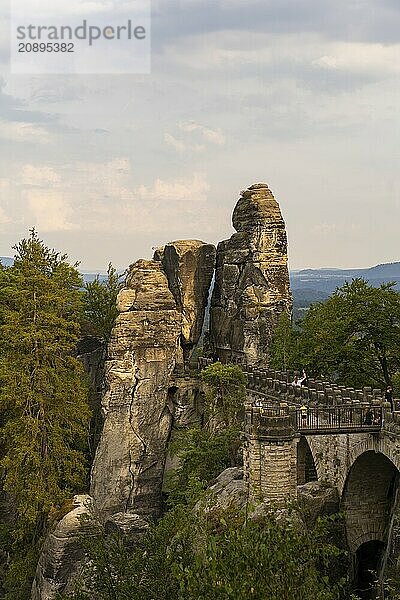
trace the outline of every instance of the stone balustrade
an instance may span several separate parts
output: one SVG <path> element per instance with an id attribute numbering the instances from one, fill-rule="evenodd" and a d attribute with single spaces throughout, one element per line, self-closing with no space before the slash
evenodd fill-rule
<path id="1" fill-rule="evenodd" d="M 307 378 L 307 386 L 297 386 L 292 384 L 296 375 L 300 376 L 299 372 L 291 371 L 280 371 L 269 369 L 253 369 L 245 365 L 241 365 L 247 378 L 247 386 L 248 394 L 253 394 L 253 399 L 257 394 L 264 397 L 263 402 L 274 401 L 280 401 L 297 405 L 305 403 L 309 406 L 320 405 L 336 406 L 345 405 L 378 405 L 388 409 L 382 390 L 366 386 L 360 389 L 335 384 L 324 379 Z M 204 368 L 213 363 L 213 359 L 201 357 L 199 361 L 199 369 Z M 396 411 L 390 418 L 400 423 L 400 411 Z M 394 399 L 394 406 L 400 409 L 400 399 Z M 389 409 L 384 412 L 391 413 L 389 404 Z"/>

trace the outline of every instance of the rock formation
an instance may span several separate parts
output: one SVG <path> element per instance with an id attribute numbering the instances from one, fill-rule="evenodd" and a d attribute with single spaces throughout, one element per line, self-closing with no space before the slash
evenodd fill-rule
<path id="1" fill-rule="evenodd" d="M 167 276 L 170 289 L 182 314 L 182 336 L 181 343 L 184 354 L 184 360 L 187 362 L 193 349 L 199 341 L 202 330 L 212 277 L 214 272 L 216 253 L 215 246 L 195 240 L 180 240 L 168 244 L 162 249 L 156 251 L 154 258 L 161 260 L 163 269 Z"/>
<path id="2" fill-rule="evenodd" d="M 82 519 L 83 515 L 89 516 L 90 510 L 91 498 L 86 495 L 74 496 L 73 509 L 61 519 L 54 530 L 47 537 L 41 553 L 32 590 L 31 600 L 53 600 L 58 593 L 71 591 L 74 580 L 78 574 L 84 555 L 80 540 L 85 523 Z"/>
<path id="3" fill-rule="evenodd" d="M 287 238 L 284 223 L 279 206 L 266 184 L 255 184 L 242 193 L 233 213 L 233 225 L 237 232 L 231 238 L 220 243 L 217 250 L 216 278 L 211 304 L 210 341 L 214 354 L 224 361 L 240 360 L 252 365 L 266 365 L 268 361 L 268 352 L 273 331 L 283 311 L 291 313 L 292 304 L 287 263 Z"/>
<path id="4" fill-rule="evenodd" d="M 105 420 L 93 467 L 91 492 L 98 510 L 104 515 L 127 511 L 143 514 L 158 514 L 160 509 L 162 481 L 166 448 L 170 432 L 174 409 L 168 398 L 169 381 L 177 362 L 182 361 L 179 345 L 182 318 L 168 286 L 168 282 L 159 262 L 139 260 L 130 269 L 125 286 L 118 295 L 118 308 L 120 312 L 112 334 L 105 371 L 107 391 L 102 404 Z"/>
<path id="5" fill-rule="evenodd" d="M 108 349 L 105 371 L 105 393 L 102 399 L 103 428 L 92 468 L 91 493 L 96 511 L 109 531 L 119 531 L 134 538 L 148 528 L 144 517 L 159 516 L 161 509 L 161 491 L 169 441 L 175 424 L 185 426 L 197 421 L 201 410 L 201 395 L 198 385 L 184 370 L 200 337 L 215 263 L 215 247 L 202 242 L 190 240 L 173 242 L 156 251 L 153 260 L 139 260 L 130 267 L 125 284 L 117 299 L 119 312 Z M 252 364 L 266 364 L 272 331 L 281 313 L 292 310 L 287 263 L 285 226 L 278 206 L 266 184 L 256 184 L 243 193 L 233 213 L 233 224 L 237 233 L 218 246 L 216 281 L 212 301 L 210 338 L 215 352 L 222 360 L 243 359 Z M 40 560 L 32 594 L 33 600 L 51 600 L 58 590 L 67 590 L 82 559 L 76 540 L 81 502 L 77 507 L 62 520 L 48 537 Z M 224 502 L 246 503 L 246 492 L 240 469 L 232 469 L 218 479 L 212 491 Z M 97 363 L 89 350 L 84 360 L 89 372 L 97 372 Z M 102 384 L 94 378 L 95 389 L 102 390 Z"/>
<path id="6" fill-rule="evenodd" d="M 174 372 L 183 370 L 184 356 L 188 360 L 192 348 L 197 344 L 201 333 L 210 284 L 213 273 L 215 253 L 215 247 L 196 241 L 178 241 L 158 250 L 153 261 L 138 260 L 130 269 L 124 286 L 117 299 L 119 313 L 108 350 L 108 358 L 105 368 L 106 391 L 102 404 L 104 424 L 93 467 L 91 492 L 97 509 L 106 517 L 119 512 L 131 512 L 143 515 L 158 515 L 161 508 L 161 491 L 168 441 L 170 437 L 176 405 L 175 399 L 179 388 Z M 181 408 L 178 402 L 177 410 L 180 418 Z"/>

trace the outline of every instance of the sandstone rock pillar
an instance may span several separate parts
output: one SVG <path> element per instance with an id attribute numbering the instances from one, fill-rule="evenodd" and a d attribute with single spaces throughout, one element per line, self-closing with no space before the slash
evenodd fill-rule
<path id="1" fill-rule="evenodd" d="M 106 392 L 102 403 L 104 426 L 92 469 L 91 491 L 96 507 L 103 516 L 128 511 L 148 515 L 158 515 L 161 503 L 161 489 L 166 451 L 173 418 L 173 407 L 168 393 L 169 381 L 177 362 L 183 363 L 180 342 L 182 316 L 169 289 L 167 279 L 158 262 L 139 260 L 130 269 L 125 286 L 118 296 L 119 314 L 112 335 L 105 368 Z"/>
<path id="2" fill-rule="evenodd" d="M 225 362 L 238 360 L 253 365 L 265 366 L 268 362 L 268 351 L 274 329 L 283 311 L 291 314 L 292 304 L 287 263 L 287 239 L 285 226 L 279 206 L 272 193 L 266 184 L 255 184 L 242 193 L 233 213 L 233 225 L 237 232 L 231 238 L 220 243 L 217 250 L 216 276 L 211 305 L 210 342 L 215 355 Z"/>
<path id="3" fill-rule="evenodd" d="M 157 250 L 154 256 L 155 260 L 160 260 L 164 271 L 167 277 L 170 289 L 175 299 L 177 306 L 182 313 L 182 324 L 181 345 L 183 350 L 185 364 L 190 358 L 192 351 L 199 341 L 202 331 L 206 307 L 208 302 L 209 292 L 215 266 L 216 250 L 215 246 L 196 240 L 179 240 L 168 244 L 164 247 Z"/>

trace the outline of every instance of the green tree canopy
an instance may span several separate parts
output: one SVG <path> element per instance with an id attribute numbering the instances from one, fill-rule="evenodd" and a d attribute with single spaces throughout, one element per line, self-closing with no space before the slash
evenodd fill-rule
<path id="1" fill-rule="evenodd" d="M 246 378 L 242 370 L 239 366 L 230 364 L 223 364 L 216 362 L 205 368 L 201 373 L 201 378 L 206 387 L 205 402 L 205 415 L 209 422 L 220 426 L 229 427 L 238 423 L 243 415 L 244 404 L 246 388 Z"/>
<path id="2" fill-rule="evenodd" d="M 84 327 L 86 332 L 96 336 L 106 341 L 110 339 L 112 329 L 114 325 L 118 312 L 116 305 L 117 296 L 120 289 L 120 276 L 110 262 L 107 272 L 107 279 L 101 282 L 98 275 L 92 282 L 85 283 L 84 306 Z"/>
<path id="3" fill-rule="evenodd" d="M 281 315 L 273 336 L 270 353 L 270 363 L 272 368 L 279 370 L 287 370 L 293 367 L 297 360 L 298 344 L 298 332 L 292 326 L 291 318 L 285 310 Z"/>
<path id="4" fill-rule="evenodd" d="M 346 283 L 333 294 L 327 301 L 312 305 L 299 325 L 300 329 L 299 333 L 278 330 L 275 338 L 273 358 L 279 363 L 282 345 L 286 341 L 290 347 L 287 351 L 290 368 L 305 368 L 309 374 L 322 375 L 345 384 L 355 386 L 369 385 L 381 387 L 392 383 L 394 375 L 400 370 L 400 295 L 394 288 L 394 284 L 384 284 L 377 288 L 370 286 L 364 279 L 355 279 L 350 283 Z"/>
<path id="5" fill-rule="evenodd" d="M 82 364 L 73 356 L 80 333 L 79 320 L 82 298 L 82 281 L 76 268 L 67 263 L 67 257 L 47 248 L 33 230 L 30 238 L 22 240 L 16 247 L 15 263 L 12 267 L 0 270 L 0 465 L 4 472 L 3 488 L 11 498 L 17 517 L 11 532 L 12 554 L 23 548 L 31 552 L 44 530 L 50 513 L 59 507 L 63 500 L 84 485 L 86 473 L 84 454 L 89 416 L 87 389 Z M 12 563 L 9 573 L 9 580 L 15 589 L 9 596 L 14 599 L 19 598 L 19 581 Z M 27 564 L 23 568 L 22 580 L 26 575 Z"/>
<path id="6" fill-rule="evenodd" d="M 201 493 L 224 469 L 237 465 L 241 456 L 240 449 L 241 444 L 240 437 L 240 429 L 236 426 L 232 426 L 213 433 L 206 429 L 194 428 L 178 432 L 170 447 L 170 452 L 178 457 L 179 463 L 177 467 L 168 474 L 167 481 L 168 503 L 171 507 L 180 504 L 188 504 L 189 506 L 197 501 Z"/>

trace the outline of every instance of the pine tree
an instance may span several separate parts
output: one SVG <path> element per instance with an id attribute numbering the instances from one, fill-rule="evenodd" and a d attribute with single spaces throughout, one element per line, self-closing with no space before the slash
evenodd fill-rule
<path id="1" fill-rule="evenodd" d="M 82 365 L 73 355 L 80 332 L 79 325 L 82 300 L 82 282 L 76 267 L 68 264 L 67 257 L 47 248 L 32 229 L 30 237 L 21 241 L 15 248 L 16 252 L 14 266 L 0 271 L 0 466 L 4 473 L 3 488 L 13 501 L 16 517 L 11 533 L 12 547 L 16 560 L 9 573 L 10 579 L 17 580 L 16 572 L 19 555 L 31 552 L 44 532 L 50 515 L 68 497 L 83 486 L 86 474 L 85 453 L 89 412 L 87 400 L 88 392 Z M 20 597 L 15 594 L 8 597 Z"/>
<path id="2" fill-rule="evenodd" d="M 116 305 L 117 296 L 120 289 L 120 276 L 110 262 L 107 272 L 107 278 L 103 283 L 98 276 L 91 282 L 86 283 L 85 287 L 84 304 L 85 329 L 89 333 L 98 337 L 108 342 L 111 336 L 111 332 L 115 322 L 118 312 Z"/>

